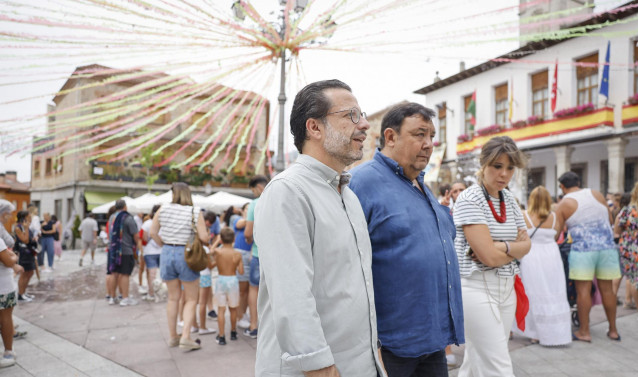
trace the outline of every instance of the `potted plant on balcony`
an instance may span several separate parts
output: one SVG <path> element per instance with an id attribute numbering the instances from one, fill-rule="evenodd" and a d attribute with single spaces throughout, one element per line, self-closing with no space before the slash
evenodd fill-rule
<path id="1" fill-rule="evenodd" d="M 638 93 L 637 93 L 632 96 L 628 98 L 627 102 L 631 105 L 637 105 L 638 103 Z"/>
<path id="2" fill-rule="evenodd" d="M 524 120 L 520 120 L 512 123 L 512 128 L 517 129 L 523 128 L 527 126 L 529 124 Z"/>
<path id="3" fill-rule="evenodd" d="M 595 106 L 591 103 L 587 103 L 589 104 L 585 104 L 561 110 L 554 113 L 554 117 L 558 118 L 562 118 L 579 115 L 591 112 L 595 110 Z"/>
<path id="4" fill-rule="evenodd" d="M 471 140 L 470 136 L 467 134 L 462 134 L 457 137 L 457 142 L 459 143 L 463 143 L 468 141 Z"/>
<path id="5" fill-rule="evenodd" d="M 485 136 L 501 132 L 503 130 L 503 126 L 502 126 L 498 124 L 495 124 L 488 127 L 483 128 L 478 130 L 477 133 L 480 136 Z"/>
<path id="6" fill-rule="evenodd" d="M 535 125 L 540 123 L 544 121 L 544 117 L 540 116 L 533 115 L 527 118 L 527 124 L 530 125 Z"/>
<path id="7" fill-rule="evenodd" d="M 434 147 L 438 147 L 442 145 L 441 144 L 440 141 L 434 141 L 433 144 Z"/>

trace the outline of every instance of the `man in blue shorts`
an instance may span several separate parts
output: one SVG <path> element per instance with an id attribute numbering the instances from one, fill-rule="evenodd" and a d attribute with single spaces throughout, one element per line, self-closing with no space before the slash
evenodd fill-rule
<path id="1" fill-rule="evenodd" d="M 574 341 L 592 342 L 589 326 L 589 315 L 591 308 L 591 289 L 593 278 L 596 277 L 609 325 L 608 338 L 617 341 L 621 340 L 616 327 L 616 296 L 613 292 L 612 285 L 612 280 L 621 277 L 618 253 L 613 238 L 613 232 L 611 226 L 613 220 L 605 199 L 600 192 L 586 188 L 581 190 L 579 177 L 576 173 L 569 171 L 558 177 L 560 187 L 565 196 L 560 202 L 556 212 L 559 220 L 566 224 L 573 241 L 568 258 L 569 262 L 569 278 L 574 280 L 577 293 L 577 304 L 580 327 L 572 336 Z"/>

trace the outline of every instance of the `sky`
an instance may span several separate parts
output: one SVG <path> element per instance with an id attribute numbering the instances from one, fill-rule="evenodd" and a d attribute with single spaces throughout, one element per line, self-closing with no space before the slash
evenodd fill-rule
<path id="1" fill-rule="evenodd" d="M 351 13 L 337 20 L 338 29 L 322 50 L 302 50 L 297 61 L 287 62 L 287 115 L 295 93 L 306 84 L 318 80 L 337 78 L 350 85 L 363 111 L 371 114 L 403 100 L 425 103 L 425 97 L 412 92 L 433 83 L 436 71 L 442 79 L 457 73 L 462 60 L 468 68 L 520 47 L 516 37 L 518 29 L 518 1 L 510 0 L 481 1 L 479 8 L 474 0 L 432 0 L 404 1 L 402 6 L 396 6 L 365 16 L 365 11 L 389 3 L 394 0 L 350 1 L 345 8 Z M 0 120 L 44 113 L 53 96 L 77 66 L 87 62 L 79 58 L 69 57 L 52 43 L 41 50 L 25 48 L 5 49 L 0 59 L 0 87 Z M 30 177 L 30 158 L 28 154 L 8 157 L 5 153 L 16 146 L 1 133 L 9 127 L 6 123 L 0 123 L 0 172 L 17 169 L 19 181 L 28 181 Z M 120 68 L 145 63 L 144 58 L 119 59 L 114 56 L 105 55 L 94 63 Z M 251 3 L 260 12 L 275 21 L 276 15 L 276 0 L 256 0 Z M 5 85 L 24 73 L 38 72 L 50 80 L 16 85 Z M 275 105 L 279 86 L 278 68 L 271 63 L 273 85 L 264 93 Z M 241 75 L 227 77 L 227 84 L 254 90 Z M 327 10 L 332 2 L 322 0 L 311 8 L 315 13 L 306 15 L 310 19 Z M 595 12 L 614 7 L 625 2 L 612 0 L 598 0 Z M 69 31 L 48 25 L 46 33 L 53 39 L 65 37 Z M 231 0 L 212 0 L 218 12 L 230 12 Z M 10 17 L 20 16 L 21 9 L 0 5 L 0 14 Z M 44 49 L 52 56 L 50 69 L 32 56 L 43 53 Z M 192 63 L 192 77 L 196 80 L 207 80 L 206 74 L 195 73 L 199 65 Z M 16 33 L 31 33 L 39 29 L 28 25 L 20 25 Z M 39 98 L 7 104 L 3 103 L 37 95 Z M 98 7 L 88 7 L 86 13 L 101 14 Z M 289 136 L 286 141 L 286 151 L 294 150 Z M 326 50 L 332 47 L 354 50 L 350 52 Z M 276 150 L 276 135 L 272 135 L 271 149 Z M 161 30 L 164 26 L 150 23 L 146 25 Z M 179 53 L 186 56 L 190 50 L 187 46 Z M 195 56 L 195 48 L 191 60 L 202 59 L 202 55 Z M 42 69 L 26 68 L 41 63 Z M 0 20 L 0 31 L 7 27 L 4 23 Z M 222 52 L 210 51 L 212 57 Z M 44 119 L 34 121 L 44 126 Z M 277 112 L 277 106 L 271 106 L 272 112 Z M 121 36 L 112 36 L 113 40 L 118 41 Z M 37 15 L 46 19 L 46 12 Z M 549 0 L 532 0 L 542 3 Z M 33 0 L 26 3 L 40 4 Z"/>

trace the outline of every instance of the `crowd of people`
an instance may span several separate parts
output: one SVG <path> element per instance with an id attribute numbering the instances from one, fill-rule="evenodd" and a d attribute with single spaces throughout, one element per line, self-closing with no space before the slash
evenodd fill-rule
<path id="1" fill-rule="evenodd" d="M 449 346 L 465 344 L 465 352 L 458 376 L 514 376 L 508 343 L 514 333 L 542 346 L 565 346 L 574 341 L 591 342 L 589 316 L 592 304 L 592 285 L 600 294 L 609 325 L 607 336 L 611 341 L 622 341 L 616 323 L 617 292 L 621 277 L 627 278 L 626 308 L 635 308 L 638 296 L 638 182 L 631 193 L 604 198 L 599 191 L 581 187 L 580 177 L 569 171 L 558 178 L 562 195 L 555 201 L 545 187 L 534 187 L 523 207 L 509 189 L 514 173 L 527 165 L 527 157 L 510 137 L 493 137 L 481 149 L 475 184 L 461 181 L 442 187 L 438 199 L 422 179 L 433 148 L 435 112 L 417 103 L 403 103 L 390 109 L 382 119 L 379 146 L 373 159 L 346 173 L 345 168 L 363 157 L 362 148 L 370 126 L 349 86 L 336 79 L 309 84 L 296 95 L 290 119 L 294 143 L 301 154 L 294 164 L 271 180 L 257 175 L 248 184 L 256 198 L 242 208 L 231 207 L 220 217 L 193 204 L 190 188 L 184 183 L 172 184 L 172 203 L 154 207 L 150 214 L 129 214 L 125 201 L 119 199 L 107 214 L 107 302 L 127 306 L 139 304 L 129 293 L 130 277 L 137 266 L 141 297 L 151 302 L 161 302 L 160 291 L 165 283 L 169 346 L 191 351 L 203 347 L 197 336 L 217 333 L 216 342 L 221 346 L 238 339 L 238 327 L 244 328 L 243 335 L 257 339 L 256 376 L 447 376 L 448 365 L 457 363 Z M 53 265 L 61 224 L 45 213 L 41 222 L 35 209 L 18 212 L 14 236 L 0 228 L 0 322 L 5 349 L 3 365 L 9 365 L 15 357 L 10 343 L 16 334 L 10 314 L 17 301 L 33 300 L 26 290 L 36 266 Z M 80 224 L 82 248 L 79 266 L 90 249 L 92 264 L 99 235 L 97 222 L 90 213 Z M 200 271 L 186 261 L 198 240 L 206 247 L 206 266 Z M 14 209 L 10 203 L 0 200 L 0 220 L 5 223 Z M 572 299 L 577 311 L 576 331 L 572 331 Z M 207 327 L 206 318 L 217 318 L 218 330 Z M 16 289 L 13 274 L 20 275 Z"/>

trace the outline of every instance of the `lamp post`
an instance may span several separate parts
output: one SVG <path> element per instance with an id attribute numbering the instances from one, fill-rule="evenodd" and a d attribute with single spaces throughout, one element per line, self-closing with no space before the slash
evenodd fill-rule
<path id="1" fill-rule="evenodd" d="M 284 152 L 285 126 L 285 104 L 287 99 L 285 91 L 286 73 L 285 67 L 286 57 L 286 50 L 291 48 L 282 44 L 278 46 L 280 51 L 278 51 L 281 62 L 280 79 L 280 91 L 278 96 L 279 110 L 279 121 L 278 138 L 277 157 L 275 163 L 275 170 L 277 173 L 282 172 L 285 168 Z M 272 24 L 275 28 L 282 42 L 284 40 L 287 27 L 285 14 L 288 1 L 294 1 L 294 6 L 292 10 L 297 15 L 304 11 L 308 4 L 308 0 L 279 0 L 280 10 L 280 23 L 273 22 Z M 325 40 L 321 41 L 313 40 L 303 43 L 304 46 L 325 44 L 332 35 L 337 24 L 328 17 L 324 20 L 322 25 L 330 30 L 324 36 Z M 245 19 L 245 13 L 240 0 L 236 0 L 233 4 L 231 8 L 236 19 L 242 21 Z"/>

